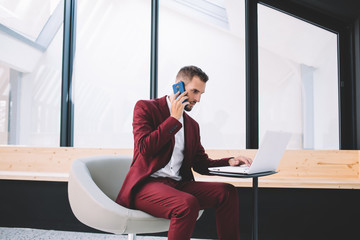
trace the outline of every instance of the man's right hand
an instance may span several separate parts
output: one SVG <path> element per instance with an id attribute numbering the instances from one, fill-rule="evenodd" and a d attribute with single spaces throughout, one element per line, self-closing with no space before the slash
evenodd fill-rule
<path id="1" fill-rule="evenodd" d="M 185 106 L 189 104 L 189 101 L 183 102 L 188 99 L 188 96 L 186 96 L 187 92 L 187 90 L 180 95 L 179 96 L 180 92 L 175 93 L 177 94 L 173 94 L 170 96 L 171 108 L 171 116 L 177 119 L 178 120 L 180 119 L 183 113 Z M 178 96 L 180 97 L 177 97 Z"/>

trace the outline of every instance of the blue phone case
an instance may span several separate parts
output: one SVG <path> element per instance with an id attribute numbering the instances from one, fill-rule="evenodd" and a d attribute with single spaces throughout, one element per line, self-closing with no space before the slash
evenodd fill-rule
<path id="1" fill-rule="evenodd" d="M 184 83 L 182 81 L 174 84 L 173 83 L 173 88 L 174 94 L 175 94 L 180 91 L 180 95 L 181 94 L 185 91 Z"/>

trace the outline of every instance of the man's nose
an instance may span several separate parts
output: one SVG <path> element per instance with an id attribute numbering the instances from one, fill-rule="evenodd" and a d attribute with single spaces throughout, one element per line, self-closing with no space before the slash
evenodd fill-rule
<path id="1" fill-rule="evenodd" d="M 195 98 L 196 102 L 200 102 L 201 96 L 202 95 L 196 95 Z"/>

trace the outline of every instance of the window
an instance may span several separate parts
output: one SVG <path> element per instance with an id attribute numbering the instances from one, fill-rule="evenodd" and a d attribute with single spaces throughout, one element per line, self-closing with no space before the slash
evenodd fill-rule
<path id="1" fill-rule="evenodd" d="M 341 117 L 342 143 L 354 126 L 344 127 L 345 122 L 353 122 L 352 107 L 346 108 L 356 101 L 342 93 L 345 88 L 339 88 L 338 36 L 351 39 L 342 24 L 329 27 L 338 31 L 339 35 L 265 6 L 258 4 L 259 73 L 259 140 L 267 130 L 283 130 L 294 133 L 289 148 L 298 149 L 339 149 L 339 118 Z M 76 45 L 72 86 L 74 109 L 74 147 L 114 147 L 133 148 L 132 123 L 133 107 L 138 99 L 150 99 L 150 53 L 151 1 L 141 0 L 77 0 Z M 245 35 L 244 0 L 160 0 L 158 70 L 158 96 L 172 94 L 171 86 L 179 69 L 187 64 L 201 67 L 211 77 L 201 101 L 189 114 L 201 125 L 202 144 L 209 149 L 245 149 Z M 59 146 L 60 132 L 60 111 L 64 0 L 0 0 L 0 144 L 44 146 Z M 352 63 L 347 53 L 348 44 L 345 39 L 341 44 L 341 79 L 351 79 L 351 67 L 343 68 L 347 61 Z M 351 93 L 351 84 L 346 84 L 347 93 Z M 342 104 L 342 112 L 340 117 L 339 104 L 340 99 Z"/>
<path id="2" fill-rule="evenodd" d="M 140 0 L 129 0 L 125 1 L 111 0 L 98 1 L 94 0 L 78 0 L 76 50 L 73 78 L 74 110 L 74 147 L 110 147 L 133 148 L 132 122 L 133 108 L 138 99 L 149 99 L 150 85 L 150 18 L 151 10 L 150 1 Z"/>
<path id="3" fill-rule="evenodd" d="M 245 148 L 245 54 L 244 31 L 244 1 L 218 1 L 172 1 L 164 0 L 160 2 L 159 15 L 159 57 L 158 76 L 159 96 L 172 94 L 172 85 L 175 81 L 176 75 L 180 68 L 187 65 L 196 65 L 209 75 L 209 80 L 206 85 L 206 91 L 201 100 L 189 114 L 199 122 L 203 146 L 208 149 L 234 149 Z"/>
<path id="4" fill-rule="evenodd" d="M 62 52 L 62 32 L 63 2 L 59 0 L 48 1 L 44 0 L 31 1 L 11 0 L 0 1 L 0 60 L 1 64 L 0 69 L 0 133 L 0 144 L 43 146 L 59 146 L 60 126 L 60 107 Z"/>
<path id="5" fill-rule="evenodd" d="M 10 76 L 8 67 L 4 65 L 0 65 L 0 145 L 6 145 L 8 142 L 8 123 L 9 115 L 8 117 L 9 111 L 9 80 Z"/>
<path id="6" fill-rule="evenodd" d="M 288 147 L 295 149 L 339 149 L 338 65 L 338 40 L 336 34 L 265 6 L 258 4 L 259 50 L 259 124 L 260 140 L 266 130 L 283 130 L 293 133 L 293 137 Z"/>

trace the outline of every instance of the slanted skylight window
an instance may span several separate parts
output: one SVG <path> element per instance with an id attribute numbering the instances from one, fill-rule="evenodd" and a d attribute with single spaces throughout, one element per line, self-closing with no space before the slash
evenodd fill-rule
<path id="1" fill-rule="evenodd" d="M 6 27 L 16 32 L 33 41 L 35 41 L 38 37 L 50 17 L 51 16 L 61 0 L 0 0 L 0 23 Z"/>
<path id="2" fill-rule="evenodd" d="M 172 1 L 162 1 L 161 3 L 168 5 L 173 5 L 170 7 L 175 10 L 183 13 L 200 20 L 204 21 L 204 22 L 213 24 L 226 29 L 229 29 L 229 25 L 225 2 L 224 0 L 172 0 L 174 4 L 168 3 Z"/>

